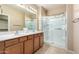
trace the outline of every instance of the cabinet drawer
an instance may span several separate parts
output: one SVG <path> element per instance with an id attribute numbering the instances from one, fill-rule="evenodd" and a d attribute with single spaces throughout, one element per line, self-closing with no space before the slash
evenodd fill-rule
<path id="1" fill-rule="evenodd" d="M 39 36 L 43 36 L 43 33 L 39 33 Z"/>
<path id="2" fill-rule="evenodd" d="M 23 44 L 22 43 L 18 43 L 18 44 L 13 45 L 6 48 L 5 49 L 5 54 L 19 54 L 23 53 L 23 49 L 21 48 L 23 48 Z"/>
<path id="3" fill-rule="evenodd" d="M 0 53 L 1 55 L 4 51 L 4 42 L 0 42 Z"/>
<path id="4" fill-rule="evenodd" d="M 28 40 L 27 39 L 27 37 L 22 37 L 18 40 L 21 42 Z"/>
<path id="5" fill-rule="evenodd" d="M 17 39 L 13 39 L 5 41 L 5 47 L 13 45 L 17 43 L 18 43 L 18 39 L 16 38 Z"/>
<path id="6" fill-rule="evenodd" d="M 35 34 L 34 37 L 39 37 L 39 34 Z"/>
<path id="7" fill-rule="evenodd" d="M 33 35 L 29 35 L 28 37 L 28 41 L 30 39 L 33 39 Z"/>

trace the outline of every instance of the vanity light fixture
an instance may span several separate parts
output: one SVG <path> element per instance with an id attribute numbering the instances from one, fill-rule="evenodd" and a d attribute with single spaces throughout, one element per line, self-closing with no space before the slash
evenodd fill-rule
<path id="1" fill-rule="evenodd" d="M 30 6 L 26 6 L 22 4 L 18 4 L 16 5 L 28 11 L 29 12 L 34 13 L 32 14 L 37 14 L 37 10 Z"/>

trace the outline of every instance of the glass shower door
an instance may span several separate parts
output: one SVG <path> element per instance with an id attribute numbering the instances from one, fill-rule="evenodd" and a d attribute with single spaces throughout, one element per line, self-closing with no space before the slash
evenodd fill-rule
<path id="1" fill-rule="evenodd" d="M 66 48 L 66 42 L 67 44 L 66 40 L 67 36 L 66 38 L 66 30 L 67 32 L 66 27 L 66 22 L 65 15 L 62 14 L 62 15 L 53 16 L 43 17 L 41 23 L 42 21 L 42 29 L 44 32 L 45 42 L 47 42 L 52 45 L 62 48 Z"/>
<path id="2" fill-rule="evenodd" d="M 49 27 L 50 25 L 49 29 L 50 27 L 49 32 L 50 30 L 49 34 L 49 36 L 51 32 L 52 34 L 53 35 L 49 37 L 54 37 L 50 40 L 52 40 L 53 44 L 54 45 L 58 47 L 65 48 L 66 48 L 66 27 L 65 29 L 66 25 L 65 18 L 63 17 L 59 17 L 57 18 L 50 19 L 49 24 L 50 22 Z"/>

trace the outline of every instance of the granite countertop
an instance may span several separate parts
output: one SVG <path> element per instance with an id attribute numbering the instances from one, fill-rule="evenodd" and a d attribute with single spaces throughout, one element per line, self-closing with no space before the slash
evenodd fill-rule
<path id="1" fill-rule="evenodd" d="M 40 33 L 42 33 L 42 31 L 37 31 L 35 32 L 31 32 L 25 33 L 19 34 L 21 33 L 17 34 L 16 34 L 13 33 L 9 34 L 4 35 L 6 34 L 1 35 L 0 33 L 0 41 L 3 41 L 12 39 L 24 36 L 35 34 Z M 8 33 L 8 32 L 7 31 L 7 33 Z"/>

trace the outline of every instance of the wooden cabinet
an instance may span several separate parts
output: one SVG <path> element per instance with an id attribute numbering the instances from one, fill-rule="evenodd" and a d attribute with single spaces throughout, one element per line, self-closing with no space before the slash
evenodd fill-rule
<path id="1" fill-rule="evenodd" d="M 38 34 L 34 34 L 20 37 L 16 38 L 3 41 L 0 41 L 0 54 L 4 54 L 2 53 L 9 54 L 23 54 L 23 53 L 27 54 L 31 54 L 38 50 L 42 45 L 43 47 L 43 33 L 36 33 Z"/>
<path id="2" fill-rule="evenodd" d="M 23 43 L 20 43 L 13 45 L 6 48 L 5 49 L 5 54 L 19 54 L 23 53 Z"/>
<path id="3" fill-rule="evenodd" d="M 27 54 L 32 54 L 33 52 L 33 36 L 28 36 L 28 40 L 24 42 L 24 53 Z"/>
<path id="4" fill-rule="evenodd" d="M 39 37 L 36 33 L 36 35 L 34 35 L 34 51 L 37 51 L 39 48 Z"/>
<path id="5" fill-rule="evenodd" d="M 4 52 L 4 42 L 1 41 L 0 44 L 0 54 L 3 54 Z"/>

